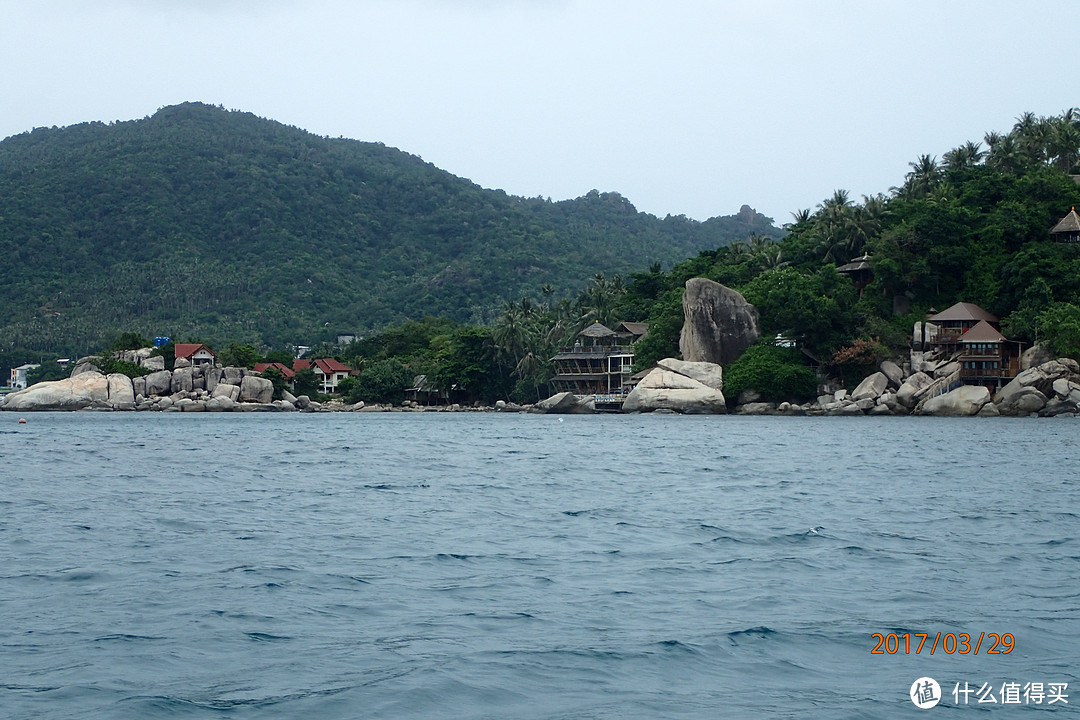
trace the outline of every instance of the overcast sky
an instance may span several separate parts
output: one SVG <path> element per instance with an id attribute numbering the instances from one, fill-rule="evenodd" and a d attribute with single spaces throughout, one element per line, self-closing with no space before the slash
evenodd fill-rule
<path id="1" fill-rule="evenodd" d="M 41 126 L 142 118 L 167 105 L 195 100 L 246 111 L 323 135 L 384 142 L 480 184 L 518 195 L 571 199 L 594 189 L 620 192 L 642 211 L 702 218 L 733 213 L 745 202 L 783 224 L 799 208 L 812 207 L 841 187 L 857 198 L 899 185 L 910 163 L 923 153 L 938 155 L 989 130 L 1006 131 L 1022 111 L 1051 116 L 1079 103 L 1080 59 L 1073 34 L 1080 18 L 1080 1 L 908 0 L 889 2 L 655 0 L 0 0 L 0 138 Z"/>

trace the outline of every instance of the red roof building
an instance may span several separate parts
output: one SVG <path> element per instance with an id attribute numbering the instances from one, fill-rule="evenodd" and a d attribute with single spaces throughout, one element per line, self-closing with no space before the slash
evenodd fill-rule
<path id="1" fill-rule="evenodd" d="M 295 371 L 287 366 L 279 362 L 265 363 L 256 363 L 254 367 L 254 372 L 261 373 L 269 368 L 273 368 L 282 374 L 285 378 L 290 380 L 295 377 Z"/>
<path id="2" fill-rule="evenodd" d="M 207 364 L 212 364 L 216 362 L 217 356 L 209 347 L 204 344 L 198 343 L 176 343 L 174 346 L 174 355 L 175 359 L 185 359 L 191 362 L 192 365 Z"/>
<path id="3" fill-rule="evenodd" d="M 294 360 L 293 370 L 298 371 L 310 368 L 319 380 L 321 392 L 326 393 L 336 392 L 339 382 L 353 372 L 352 369 L 335 359 L 331 358 L 321 358 L 313 360 L 300 359 Z"/>

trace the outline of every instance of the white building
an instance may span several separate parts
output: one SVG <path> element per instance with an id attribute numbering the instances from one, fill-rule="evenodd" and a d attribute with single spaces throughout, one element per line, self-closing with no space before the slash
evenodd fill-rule
<path id="1" fill-rule="evenodd" d="M 41 364 L 25 364 L 10 370 L 10 386 L 17 389 L 25 389 L 27 386 L 27 375 L 29 371 L 39 368 Z"/>

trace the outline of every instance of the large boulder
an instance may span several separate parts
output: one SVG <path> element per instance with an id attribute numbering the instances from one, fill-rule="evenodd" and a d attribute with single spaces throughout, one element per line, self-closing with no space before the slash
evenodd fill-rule
<path id="1" fill-rule="evenodd" d="M 91 372 L 95 372 L 100 374 L 100 368 L 94 362 L 100 359 L 95 356 L 88 356 L 86 357 L 78 358 L 71 371 L 70 377 L 74 377 L 80 374 Z"/>
<path id="2" fill-rule="evenodd" d="M 135 399 L 134 388 L 132 380 L 126 375 L 118 373 L 112 373 L 107 376 L 108 392 L 109 403 L 114 409 L 121 410 L 132 410 L 135 406 Z"/>
<path id="3" fill-rule="evenodd" d="M 272 382 L 267 379 L 253 375 L 248 375 L 243 378 L 240 386 L 239 401 L 249 403 L 268 404 L 272 401 L 274 388 Z"/>
<path id="4" fill-rule="evenodd" d="M 594 409 L 570 392 L 560 392 L 538 403 L 533 407 L 536 412 L 552 414 L 587 413 Z M 304 407 L 312 405 L 308 402 Z"/>
<path id="5" fill-rule="evenodd" d="M 1034 367 L 1022 371 L 998 392 L 994 399 L 995 403 L 1000 405 L 1012 394 L 1022 387 L 1031 387 L 1037 389 L 1045 398 L 1054 395 L 1054 382 L 1060 379 L 1070 380 L 1075 374 L 1074 370 L 1075 362 L 1068 359 L 1060 359 L 1046 362 Z"/>
<path id="6" fill-rule="evenodd" d="M 921 407 L 920 414 L 925 415 L 948 416 L 972 416 L 978 414 L 984 405 L 990 402 L 991 398 L 989 390 L 985 386 L 971 385 L 963 385 L 951 391 L 927 400 Z"/>
<path id="7" fill-rule="evenodd" d="M 893 388 L 899 388 L 903 382 L 904 378 L 903 370 L 895 363 L 890 360 L 884 360 L 879 367 L 880 371 L 887 377 L 889 386 Z"/>
<path id="8" fill-rule="evenodd" d="M 1034 345 L 1021 353 L 1020 366 L 1021 371 L 1027 370 L 1041 365 L 1054 359 L 1050 351 L 1040 345 Z"/>
<path id="9" fill-rule="evenodd" d="M 736 407 L 735 413 L 742 415 L 768 415 L 777 412 L 777 405 L 770 402 L 750 402 Z"/>
<path id="10" fill-rule="evenodd" d="M 881 372 L 877 372 L 865 378 L 852 393 L 851 397 L 854 401 L 858 401 L 868 399 L 875 399 L 883 394 L 888 387 L 889 380 L 885 373 Z"/>
<path id="11" fill-rule="evenodd" d="M 233 385 L 240 386 L 244 376 L 245 375 L 244 368 L 234 367 L 227 367 L 223 369 L 223 375 L 217 382 L 224 382 Z"/>
<path id="12" fill-rule="evenodd" d="M 172 373 L 167 370 L 161 370 L 150 374 L 145 377 L 145 395 L 150 396 L 161 396 L 171 394 L 172 380 Z"/>
<path id="13" fill-rule="evenodd" d="M 658 367 L 692 378 L 709 387 L 719 390 L 723 390 L 722 366 L 709 362 L 694 362 L 669 358 L 664 358 L 657 363 Z"/>
<path id="14" fill-rule="evenodd" d="M 1033 386 L 1015 385 L 1011 382 L 996 394 L 994 403 L 998 406 L 999 414 L 1008 416 L 1026 415 L 1040 411 L 1046 405 L 1048 398 L 1043 393 Z"/>
<path id="15" fill-rule="evenodd" d="M 109 382 L 105 375 L 91 370 L 63 380 L 38 383 L 30 387 L 7 396 L 1 409 L 13 411 L 53 410 L 77 410 L 92 406 L 109 407 Z"/>
<path id="16" fill-rule="evenodd" d="M 172 383 L 171 390 L 173 394 L 180 392 L 191 392 L 193 388 L 192 370 L 190 366 L 182 367 L 177 366 L 172 373 Z"/>
<path id="17" fill-rule="evenodd" d="M 218 395 L 212 397 L 205 402 L 206 411 L 213 412 L 219 412 L 232 411 L 235 406 L 234 401 L 226 395 Z"/>
<path id="18" fill-rule="evenodd" d="M 1076 405 L 1080 405 L 1080 384 L 1062 378 L 1054 381 L 1052 386 L 1055 394 L 1060 399 L 1071 402 Z"/>
<path id="19" fill-rule="evenodd" d="M 951 375 L 961 369 L 960 363 L 956 361 L 950 361 L 952 362 L 945 363 L 937 367 L 933 371 L 934 378 L 943 378 Z"/>
<path id="20" fill-rule="evenodd" d="M 624 402 L 622 410 L 626 412 L 650 412 L 658 410 L 666 410 L 690 414 L 723 413 L 727 411 L 726 400 L 720 389 L 706 384 L 695 378 L 667 368 L 677 366 L 665 360 L 645 376 L 630 393 Z M 716 374 L 710 373 L 705 377 L 718 377 L 719 368 L 716 367 Z"/>
<path id="21" fill-rule="evenodd" d="M 683 301 L 684 323 L 680 337 L 680 352 L 685 360 L 693 362 L 707 362 L 721 365 L 733 363 L 761 335 L 757 310 L 738 292 L 706 278 L 693 278 L 687 281 Z"/>
<path id="22" fill-rule="evenodd" d="M 238 401 L 240 393 L 240 387 L 225 383 L 220 383 L 216 385 L 211 393 L 211 398 L 225 397 L 234 402 Z"/>
<path id="23" fill-rule="evenodd" d="M 149 356 L 140 359 L 139 364 L 143 367 L 155 372 L 160 371 L 165 369 L 165 358 L 159 355 L 157 356 Z"/>
<path id="24" fill-rule="evenodd" d="M 909 408 L 914 408 L 930 386 L 934 383 L 934 379 L 930 376 L 923 372 L 916 372 L 908 378 L 900 387 L 896 395 L 896 401 L 905 407 Z"/>

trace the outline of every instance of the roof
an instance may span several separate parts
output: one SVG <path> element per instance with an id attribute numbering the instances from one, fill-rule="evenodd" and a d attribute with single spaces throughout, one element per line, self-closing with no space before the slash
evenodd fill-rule
<path id="1" fill-rule="evenodd" d="M 621 330 L 636 336 L 644 336 L 647 332 L 649 327 L 647 323 L 637 322 L 622 322 L 616 329 L 616 334 Z"/>
<path id="2" fill-rule="evenodd" d="M 598 322 L 595 322 L 577 334 L 580 336 L 598 338 L 614 336 L 615 332 Z"/>
<path id="3" fill-rule="evenodd" d="M 190 358 L 201 349 L 205 350 L 217 359 L 217 355 L 209 347 L 204 344 L 198 343 L 176 343 L 174 346 L 174 358 Z"/>
<path id="4" fill-rule="evenodd" d="M 1066 215 L 1050 230 L 1050 234 L 1073 234 L 1080 233 L 1080 216 L 1073 206 L 1070 212 Z"/>
<path id="5" fill-rule="evenodd" d="M 293 364 L 293 370 L 298 371 L 310 368 L 312 363 L 310 359 L 294 359 Z"/>
<path id="6" fill-rule="evenodd" d="M 848 272 L 854 272 L 862 270 L 868 270 L 872 268 L 872 262 L 869 256 L 865 254 L 859 257 L 854 258 L 848 263 L 837 268 L 837 272 L 845 273 Z"/>
<path id="7" fill-rule="evenodd" d="M 312 369 L 318 372 L 321 372 L 326 375 L 331 375 L 335 373 L 350 373 L 352 369 L 333 358 L 322 358 L 312 361 Z"/>
<path id="8" fill-rule="evenodd" d="M 988 343 L 1005 342 L 1006 338 L 986 321 L 981 321 L 965 332 L 960 339 L 960 343 Z"/>
<path id="9" fill-rule="evenodd" d="M 272 368 L 281 373 L 284 377 L 289 378 L 295 377 L 295 373 L 294 370 L 279 362 L 265 363 L 256 363 L 253 369 L 255 373 L 261 373 L 267 369 Z"/>
<path id="10" fill-rule="evenodd" d="M 992 323 L 998 322 L 998 318 L 975 304 L 962 302 L 958 302 L 949 308 L 929 318 L 930 321 L 938 322 L 947 321 L 986 321 Z"/>

